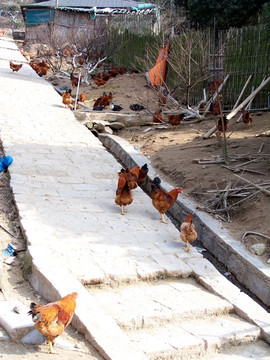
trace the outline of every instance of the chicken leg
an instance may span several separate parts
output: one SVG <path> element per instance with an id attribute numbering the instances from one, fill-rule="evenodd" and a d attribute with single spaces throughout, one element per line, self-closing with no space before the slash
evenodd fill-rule
<path id="1" fill-rule="evenodd" d="M 186 252 L 189 252 L 190 250 L 189 242 L 186 242 Z"/>
<path id="2" fill-rule="evenodd" d="M 121 214 L 124 215 L 125 214 L 124 209 L 124 205 L 121 205 Z"/>
<path id="3" fill-rule="evenodd" d="M 161 221 L 166 224 L 167 224 L 167 222 L 164 217 L 164 214 L 160 213 L 161 217 Z"/>
<path id="4" fill-rule="evenodd" d="M 47 341 L 49 345 L 49 353 L 51 354 L 55 354 L 57 353 L 53 351 L 52 345 L 53 345 L 52 341 L 48 340 Z"/>

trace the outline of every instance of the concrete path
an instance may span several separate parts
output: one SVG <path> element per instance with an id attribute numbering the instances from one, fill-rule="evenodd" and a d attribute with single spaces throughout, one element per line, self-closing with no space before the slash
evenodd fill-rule
<path id="1" fill-rule="evenodd" d="M 10 39 L 0 38 L 1 123 L 0 134 L 6 155 L 11 155 L 14 161 L 9 169 L 14 196 L 28 248 L 29 278 L 34 288 L 50 302 L 75 290 L 79 293 L 76 311 L 72 325 L 86 336 L 105 359 L 126 359 L 133 360 L 162 358 L 167 359 L 200 357 L 204 359 L 225 358 L 226 349 L 231 345 L 232 351 L 252 354 L 255 350 L 250 344 L 255 342 L 256 351 L 270 359 L 270 351 L 266 344 L 270 339 L 270 315 L 253 301 L 225 279 L 194 247 L 186 254 L 184 244 L 180 241 L 179 232 L 169 219 L 167 225 L 161 223 L 158 212 L 153 208 L 150 198 L 140 189 L 134 190 L 134 201 L 126 210 L 126 216 L 120 215 L 120 209 L 114 202 L 118 171 L 121 166 L 96 137 L 76 120 L 72 111 L 64 108 L 60 97 L 50 85 L 33 71 Z M 13 73 L 9 67 L 9 59 L 25 63 L 19 73 Z M 248 345 L 242 349 L 237 347 L 241 342 Z M 150 168 L 150 177 L 154 177 L 154 170 Z M 184 343 L 179 344 L 179 339 L 185 339 Z M 11 327 L 6 325 L 5 331 Z"/>

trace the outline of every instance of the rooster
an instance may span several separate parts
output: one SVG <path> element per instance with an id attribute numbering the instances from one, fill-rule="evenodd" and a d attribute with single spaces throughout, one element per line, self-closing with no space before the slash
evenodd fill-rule
<path id="1" fill-rule="evenodd" d="M 128 182 L 125 177 L 122 171 L 119 174 L 117 190 L 116 191 L 115 203 L 121 207 L 121 214 L 123 215 L 125 214 L 124 210 L 125 206 L 130 205 L 133 201 L 133 197 Z"/>
<path id="2" fill-rule="evenodd" d="M 119 69 L 116 67 L 112 67 L 110 71 L 109 72 L 110 76 L 112 77 L 116 77 L 119 73 Z"/>
<path id="3" fill-rule="evenodd" d="M 95 76 L 94 81 L 97 86 L 102 86 L 106 84 L 106 81 L 102 79 L 98 78 L 100 77 L 96 77 Z"/>
<path id="4" fill-rule="evenodd" d="M 107 107 L 105 106 L 109 106 L 112 101 L 112 97 L 113 98 L 111 91 L 108 95 L 101 100 L 99 105 L 102 106 Z"/>
<path id="5" fill-rule="evenodd" d="M 119 70 L 119 75 L 122 75 L 126 73 L 126 69 L 123 67 L 119 67 L 118 72 Z"/>
<path id="6" fill-rule="evenodd" d="M 162 111 L 160 108 L 158 111 L 157 109 L 154 113 L 153 118 L 153 123 L 163 123 L 162 114 L 161 115 Z"/>
<path id="7" fill-rule="evenodd" d="M 108 96 L 105 91 L 104 93 L 103 91 L 103 95 L 97 99 L 94 103 L 93 107 L 95 107 L 100 106 L 104 108 L 104 107 L 109 106 L 111 102 L 113 97 L 111 91 Z"/>
<path id="8" fill-rule="evenodd" d="M 137 166 L 132 169 L 129 168 L 123 169 L 118 173 L 120 175 L 121 173 L 127 182 L 130 189 L 131 190 L 135 189 L 138 185 L 138 180 L 140 169 L 140 168 L 141 167 Z"/>
<path id="9" fill-rule="evenodd" d="M 229 121 L 225 115 L 226 114 L 222 114 L 219 119 L 217 123 L 217 128 L 221 133 L 226 132 L 228 127 Z M 224 127 L 224 131 L 223 129 Z"/>
<path id="10" fill-rule="evenodd" d="M 252 116 L 249 111 L 248 111 L 244 109 L 242 109 L 242 120 L 246 125 L 247 123 L 249 127 L 251 123 L 253 119 L 252 120 Z"/>
<path id="11" fill-rule="evenodd" d="M 151 186 L 150 198 L 151 196 L 153 206 L 158 210 L 161 216 L 161 220 L 163 223 L 167 223 L 164 217 L 165 212 L 172 207 L 179 193 L 182 193 L 182 188 L 176 188 L 168 192 L 165 192 L 160 188 L 161 180 L 159 177 L 155 177 Z"/>
<path id="12" fill-rule="evenodd" d="M 129 169 L 131 168 L 121 169 L 121 172 L 118 174 L 122 173 L 128 183 L 129 187 L 131 190 L 135 189 L 138 185 L 141 186 L 145 181 L 146 180 L 149 169 L 147 164 L 144 164 L 142 167 L 138 166 L 133 167 L 135 168 Z"/>
<path id="13" fill-rule="evenodd" d="M 102 78 L 104 81 L 108 81 L 110 79 L 111 75 L 108 73 L 104 73 L 102 74 Z"/>
<path id="14" fill-rule="evenodd" d="M 79 78 L 74 76 L 72 72 L 70 75 L 70 79 L 73 87 L 77 87 L 79 82 Z M 81 81 L 80 82 L 81 84 Z"/>
<path id="15" fill-rule="evenodd" d="M 83 92 L 82 92 L 79 97 L 79 101 L 82 102 L 84 102 L 86 99 L 86 94 Z"/>
<path id="16" fill-rule="evenodd" d="M 43 60 L 41 61 L 43 62 L 38 63 L 35 61 L 30 62 L 30 64 L 29 65 L 34 69 L 37 74 L 41 77 L 46 75 L 48 70 L 50 67 L 50 65 Z"/>
<path id="17" fill-rule="evenodd" d="M 73 104 L 73 101 L 71 97 L 71 89 L 67 90 L 64 90 L 62 94 L 62 103 L 66 106 L 64 107 L 70 108 L 70 105 Z"/>
<path id="18" fill-rule="evenodd" d="M 209 111 L 212 115 L 216 115 L 216 116 L 221 114 L 221 112 L 220 103 L 218 102 L 213 103 L 211 102 L 210 104 Z"/>
<path id="19" fill-rule="evenodd" d="M 21 64 L 14 64 L 11 60 L 10 63 L 10 67 L 13 72 L 16 71 L 14 72 L 18 72 L 21 68 L 23 65 Z"/>
<path id="20" fill-rule="evenodd" d="M 146 164 L 144 164 L 140 169 L 138 178 L 137 183 L 140 187 L 146 180 L 147 176 L 149 169 L 148 170 L 148 165 Z"/>
<path id="21" fill-rule="evenodd" d="M 167 115 L 168 122 L 174 127 L 178 126 L 184 118 L 185 116 L 185 114 L 181 113 L 183 114 L 177 114 Z"/>
<path id="22" fill-rule="evenodd" d="M 180 236 L 182 240 L 186 243 L 186 252 L 188 252 L 190 250 L 189 243 L 195 241 L 197 238 L 197 233 L 194 225 L 192 222 L 192 213 L 190 213 L 190 215 L 189 213 L 182 224 L 181 223 L 180 230 Z"/>
<path id="23" fill-rule="evenodd" d="M 62 334 L 62 333 L 72 320 L 73 315 L 76 307 L 76 299 L 78 295 L 75 291 L 72 293 L 67 295 L 63 298 L 56 302 L 50 303 L 43 306 L 33 302 L 30 305 L 30 310 L 27 314 L 32 315 L 32 319 L 35 324 L 35 328 L 42 334 L 45 336 L 49 345 L 49 353 L 53 353 L 52 346 L 55 338 Z"/>
<path id="24" fill-rule="evenodd" d="M 105 100 L 107 97 L 106 91 L 105 93 L 104 91 L 102 96 L 101 96 L 97 99 L 95 101 L 93 105 L 93 107 L 99 106 L 103 106 L 101 104 L 103 100 Z"/>
<path id="25" fill-rule="evenodd" d="M 167 97 L 165 96 L 160 96 L 158 100 L 158 106 L 163 107 L 165 106 L 167 101 Z"/>

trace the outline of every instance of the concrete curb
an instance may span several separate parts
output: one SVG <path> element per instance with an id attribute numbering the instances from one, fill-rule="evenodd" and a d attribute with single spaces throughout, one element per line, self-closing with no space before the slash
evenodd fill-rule
<path id="1" fill-rule="evenodd" d="M 196 209 L 196 203 L 195 203 L 181 194 L 176 201 L 173 207 L 166 213 L 177 227 L 183 221 L 187 213 L 194 212 L 193 221 L 196 227 L 198 234 L 198 238 L 203 244 L 221 263 L 225 264 L 228 269 L 236 278 L 241 283 L 261 300 L 265 305 L 270 306 L 270 268 L 267 267 L 258 260 L 250 255 L 239 241 L 233 240 L 226 230 L 222 228 L 220 222 L 214 220 L 207 214 Z M 150 190 L 149 179 L 157 175 L 151 166 L 149 166 L 150 161 L 144 156 L 138 153 L 133 146 L 119 137 L 105 134 L 101 134 L 99 138 L 102 143 L 123 165 L 132 167 L 137 165 L 141 165 L 147 162 L 149 169 L 149 175 L 148 182 L 144 185 L 143 189 L 148 195 Z M 167 191 L 171 190 L 172 186 L 165 182 L 162 182 L 163 188 Z"/>

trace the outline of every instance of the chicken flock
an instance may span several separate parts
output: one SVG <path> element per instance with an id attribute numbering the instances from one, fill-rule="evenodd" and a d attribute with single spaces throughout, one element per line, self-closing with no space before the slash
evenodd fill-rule
<path id="1" fill-rule="evenodd" d="M 31 315 L 36 328 L 39 332 L 45 336 L 49 345 L 49 353 L 53 353 L 53 346 L 55 338 L 59 336 L 71 322 L 76 308 L 76 303 L 77 293 L 73 292 L 56 302 L 47 304 L 42 306 L 32 302 L 28 314 Z M 132 191 L 145 183 L 149 170 L 146 163 L 142 166 L 136 166 L 133 168 L 122 168 L 118 174 L 118 182 L 116 191 L 115 202 L 121 209 L 121 214 L 125 215 L 125 207 L 132 204 L 133 200 L 133 196 Z M 162 223 L 167 223 L 164 215 L 174 204 L 178 196 L 184 190 L 181 188 L 175 188 L 168 192 L 164 191 L 161 186 L 161 178 L 155 177 L 151 183 L 150 197 L 154 208 L 159 212 Z M 186 116 L 183 114 L 167 114 L 163 120 L 162 109 L 166 104 L 167 100 L 166 96 L 161 96 L 158 100 L 158 110 L 154 111 L 153 116 L 153 123 L 162 123 L 167 122 L 171 124 L 173 128 L 177 127 Z M 197 233 L 192 220 L 192 212 L 186 216 L 180 227 L 180 237 L 186 244 L 186 252 L 190 250 L 189 244 L 193 242 L 197 239 Z M 221 109 L 221 97 L 219 100 L 210 104 L 209 110 L 212 115 L 218 116 L 217 129 L 222 133 L 226 132 L 230 123 Z M 95 100 L 93 107 L 93 111 L 100 111 L 108 107 L 114 111 L 121 111 L 123 107 L 113 103 L 113 94 L 104 92 L 101 96 Z M 126 72 L 124 68 L 112 67 L 110 71 L 106 73 L 100 73 L 91 77 L 97 86 L 105 85 L 108 80 Z M 29 58 L 29 64 L 40 77 L 45 76 L 50 66 L 43 59 L 41 62 L 33 61 Z M 75 102 L 71 95 L 72 89 L 67 89 L 62 92 L 62 101 L 66 108 L 74 108 Z M 249 126 L 252 122 L 252 114 L 247 110 L 242 108 L 242 121 Z M 70 75 L 71 87 L 77 87 L 82 82 L 72 72 Z M 15 64 L 10 60 L 10 68 L 13 72 L 17 72 L 22 68 L 23 64 Z M 139 104 L 130 104 L 129 108 L 133 111 L 138 111 L 145 110 L 145 107 Z M 86 101 L 86 95 L 83 91 L 79 96 L 77 105 Z M 217 90 L 212 86 L 209 93 L 213 92 Z M 26 57 L 28 54 L 22 54 Z M 216 85 L 220 86 L 220 82 Z"/>
<path id="2" fill-rule="evenodd" d="M 32 302 L 28 314 L 32 316 L 35 328 L 40 333 L 45 337 L 49 346 L 49 354 L 55 354 L 53 349 L 54 341 L 66 328 L 71 323 L 76 307 L 76 300 L 78 296 L 78 292 L 74 292 L 67 295 L 58 301 L 42 305 Z M 146 181 L 149 169 L 147 163 L 142 166 L 136 166 L 132 169 L 128 168 L 122 168 L 118 174 L 118 183 L 116 192 L 115 203 L 121 207 L 121 214 L 125 214 L 124 210 L 125 206 L 130 205 L 133 201 L 132 191 L 138 187 L 143 185 Z M 182 188 L 176 188 L 166 193 L 161 187 L 161 179 L 156 176 L 152 182 L 150 196 L 154 207 L 160 213 L 162 222 L 166 223 L 164 216 L 165 212 L 172 207 L 177 198 L 179 193 L 182 193 Z M 180 237 L 186 244 L 186 252 L 190 250 L 189 244 L 197 239 L 197 233 L 194 225 L 192 222 L 192 215 L 191 212 L 180 226 Z"/>
<path id="3" fill-rule="evenodd" d="M 136 165 L 134 168 L 122 168 L 118 174 L 118 181 L 115 200 L 115 203 L 121 207 L 121 214 L 124 215 L 126 206 L 132 204 L 133 200 L 132 190 L 136 189 L 139 186 L 141 186 L 145 183 L 149 169 L 147 164 L 145 164 L 141 167 Z M 151 183 L 150 199 L 151 198 L 153 207 L 160 213 L 162 223 L 167 223 L 164 215 L 174 204 L 179 194 L 183 192 L 182 188 L 175 188 L 168 192 L 165 192 L 161 187 L 161 180 L 159 177 L 155 177 Z M 197 235 L 194 224 L 192 222 L 192 214 L 189 214 L 183 223 L 180 228 L 181 232 L 180 237 L 187 245 L 186 251 L 189 251 L 189 244 L 197 239 Z"/>

